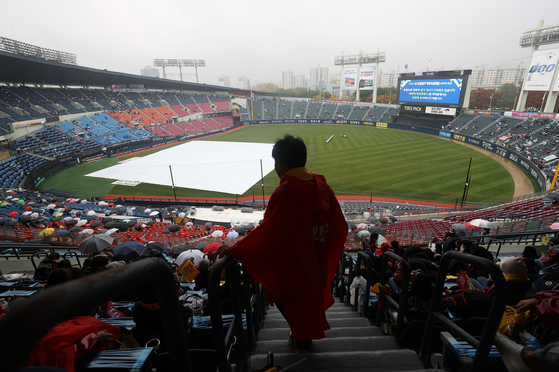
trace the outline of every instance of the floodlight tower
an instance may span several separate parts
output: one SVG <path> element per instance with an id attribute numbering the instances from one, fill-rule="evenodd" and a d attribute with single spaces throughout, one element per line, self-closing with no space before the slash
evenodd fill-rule
<path id="1" fill-rule="evenodd" d="M 335 56 L 334 65 L 341 66 L 340 95 L 340 99 L 342 98 L 342 94 L 344 82 L 344 65 L 357 65 L 356 88 L 356 101 L 359 101 L 360 95 L 360 89 L 359 84 L 360 72 L 362 64 L 370 64 L 375 63 L 373 94 L 373 98 L 372 102 L 376 104 L 379 69 L 379 62 L 385 62 L 385 52 L 381 52 L 378 48 L 376 53 L 363 53 L 360 50 L 359 54 L 347 55 Z"/>
<path id="2" fill-rule="evenodd" d="M 199 59 L 154 59 L 152 64 L 156 67 L 162 67 L 163 71 L 163 78 L 166 79 L 166 74 L 165 67 L 178 67 L 180 74 L 180 80 L 183 81 L 182 67 L 194 67 L 195 69 L 196 83 L 199 83 L 198 74 L 198 67 L 205 67 L 205 60 Z"/>
<path id="3" fill-rule="evenodd" d="M 528 91 L 545 91 L 547 96 L 547 101 L 543 112 L 553 112 L 559 93 L 559 87 L 558 70 L 557 66 L 559 59 L 559 49 L 552 49 L 543 51 L 536 53 L 541 45 L 559 44 L 559 24 L 547 26 L 543 26 L 544 21 L 540 20 L 537 27 L 532 29 L 526 30 L 521 36 L 519 44 L 522 48 L 532 47 L 529 66 L 524 77 L 524 82 L 518 100 L 518 104 L 517 111 L 523 111 L 527 100 Z M 537 83 L 529 83 L 535 76 L 539 79 Z"/>

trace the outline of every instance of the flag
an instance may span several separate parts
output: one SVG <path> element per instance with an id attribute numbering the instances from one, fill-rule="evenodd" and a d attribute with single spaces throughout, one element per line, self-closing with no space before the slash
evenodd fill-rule
<path id="1" fill-rule="evenodd" d="M 405 66 L 406 70 L 408 68 L 408 64 L 406 64 Z"/>
<path id="2" fill-rule="evenodd" d="M 190 283 L 191 283 L 198 274 L 199 270 L 190 259 L 186 259 L 184 263 L 178 268 L 178 270 L 186 280 Z"/>
<path id="3" fill-rule="evenodd" d="M 461 289 L 473 289 L 473 285 L 471 283 L 467 274 L 462 270 L 460 270 L 460 272 L 457 276 L 457 278 L 456 282 Z"/>

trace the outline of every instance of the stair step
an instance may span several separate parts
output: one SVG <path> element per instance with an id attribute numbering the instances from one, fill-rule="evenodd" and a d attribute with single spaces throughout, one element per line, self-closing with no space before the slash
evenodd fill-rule
<path id="1" fill-rule="evenodd" d="M 355 318 L 361 318 L 361 316 L 356 312 L 351 312 L 340 311 L 336 312 L 326 312 L 326 317 L 328 320 L 333 319 L 348 318 L 346 319 Z M 265 321 L 272 320 L 280 320 L 284 319 L 282 314 L 278 311 L 277 313 L 266 314 Z"/>
<path id="2" fill-rule="evenodd" d="M 274 366 L 286 367 L 294 363 L 306 358 L 304 362 L 290 369 L 292 371 L 333 371 L 350 370 L 354 371 L 358 369 L 365 371 L 380 371 L 378 372 L 420 370 L 425 369 L 416 353 L 410 350 L 383 350 L 381 351 L 343 352 L 320 353 L 316 354 L 310 353 L 302 354 L 288 353 L 284 354 L 274 353 Z M 265 366 L 267 362 L 267 354 L 257 354 L 250 357 L 248 363 L 246 370 L 251 370 L 261 368 Z"/>
<path id="3" fill-rule="evenodd" d="M 359 318 L 346 318 L 338 319 L 336 318 L 327 320 L 331 328 L 340 327 L 370 327 L 369 319 L 357 317 Z M 287 322 L 283 319 L 273 319 L 271 320 L 265 320 L 262 325 L 262 329 L 273 328 L 282 328 L 286 326 Z"/>
<path id="4" fill-rule="evenodd" d="M 327 338 L 313 341 L 311 347 L 310 352 L 314 354 L 319 353 L 344 352 L 349 351 L 371 351 L 394 350 L 399 349 L 394 337 L 388 336 L 379 336 L 377 337 L 359 337 Z M 289 343 L 286 337 L 279 340 L 273 340 L 259 341 L 256 346 L 254 354 L 266 354 L 270 351 L 276 354 L 288 354 L 294 352 L 294 348 Z"/>
<path id="5" fill-rule="evenodd" d="M 353 327 L 338 327 L 325 331 L 326 338 L 352 337 L 353 338 L 382 336 L 381 328 L 377 327 L 368 326 L 359 328 Z M 271 340 L 287 340 L 290 329 L 288 326 L 284 328 L 269 328 L 260 330 L 257 337 L 258 341 Z M 287 322 L 283 323 L 287 326 Z"/>
<path id="6" fill-rule="evenodd" d="M 345 306 L 337 306 L 329 308 L 326 312 L 328 315 L 328 313 L 339 312 L 356 312 L 351 309 L 351 307 L 347 306 L 343 305 Z M 269 307 L 266 312 L 268 314 L 274 314 L 276 313 L 281 314 L 279 310 L 275 306 L 273 307 Z"/>

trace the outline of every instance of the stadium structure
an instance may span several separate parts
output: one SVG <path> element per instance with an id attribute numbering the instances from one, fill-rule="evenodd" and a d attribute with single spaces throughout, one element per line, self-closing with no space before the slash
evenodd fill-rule
<path id="1" fill-rule="evenodd" d="M 518 165 L 533 181 L 538 193 L 485 209 L 440 213 L 434 218 L 416 216 L 358 201 L 342 204 L 350 229 L 363 222 L 371 235 L 378 226 L 388 242 L 397 241 L 403 247 L 431 247 L 453 227 L 466 239 L 488 250 L 493 260 L 459 252 L 448 252 L 439 257 L 437 274 L 430 278 L 431 304 L 440 301 L 444 289 L 469 288 L 473 285 L 461 271 L 452 281 L 446 276 L 453 259 L 491 274 L 496 288 L 488 306 L 476 317 L 449 315 L 405 290 L 396 295 L 399 288 L 408 288 L 412 267 L 393 251 L 369 255 L 362 251 L 363 234 L 350 232 L 332 288 L 338 302 L 326 313 L 332 329 L 325 339 L 317 341 L 307 356 L 296 355 L 286 339 L 290 329 L 279 313 L 267 308 L 264 291 L 234 259 L 211 257 L 212 266 L 207 291 L 185 307 L 197 310 L 190 325 L 182 324 L 174 280 L 165 261 L 150 259 L 66 283 L 36 294 L 42 281 L 35 279 L 8 281 L 0 295 L 10 300 L 19 295 L 30 298 L 0 320 L 0 336 L 0 350 L 7 371 L 18 371 L 35 345 L 54 324 L 80 314 L 81 310 L 112 300 L 139 286 L 154 283 L 163 321 L 159 336 L 164 337 L 165 353 L 152 346 L 98 351 L 76 361 L 76 371 L 101 366 L 131 370 L 224 371 L 273 370 L 274 364 L 298 370 L 374 371 L 470 370 L 507 369 L 493 342 L 507 303 L 507 281 L 493 259 L 519 253 L 519 245 L 533 244 L 544 250 L 557 233 L 550 226 L 557 220 L 559 195 L 553 193 L 559 149 L 559 113 L 468 109 L 469 70 L 428 72 L 421 75 L 401 74 L 398 83 L 398 97 L 396 105 L 278 96 L 273 94 L 127 74 L 76 65 L 77 56 L 0 38 L 0 140 L 2 144 L 0 186 L 4 199 L 40 197 L 35 190 L 45 179 L 61 169 L 118 155 L 230 131 L 240 126 L 291 123 L 334 124 L 395 129 L 437 136 L 488 150 Z M 57 250 L 68 254 L 80 268 L 82 236 L 61 237 L 62 233 L 49 237 L 20 220 L 21 226 L 2 227 L 2 259 L 35 261 Z M 538 46 L 557 42 L 556 26 L 539 27 L 523 35 L 522 46 L 532 46 L 531 75 L 518 98 L 522 108 L 529 90 L 549 91 L 546 108 L 555 107 L 559 90 L 557 70 L 550 67 L 559 57 L 538 51 Z M 187 224 L 177 227 L 181 235 L 173 235 L 168 223 L 155 224 L 148 232 L 130 227 L 114 233 L 120 243 L 132 239 L 184 244 L 208 243 L 222 236 L 223 227 Z M 59 214 L 80 212 L 91 216 L 114 212 L 115 218 L 146 222 L 155 216 L 168 217 L 177 226 L 177 215 L 162 208 L 176 203 L 169 199 L 154 216 L 138 202 L 133 208 L 92 200 L 58 199 L 62 194 L 49 196 L 66 208 Z M 401 286 L 371 294 L 372 283 L 388 284 L 389 267 L 398 261 L 403 273 Z M 134 319 L 119 317 L 104 320 L 128 333 L 135 327 Z M 362 295 L 350 288 L 359 270 L 365 270 Z M 17 216 L 23 203 L 5 203 L 0 211 Z M 130 313 L 133 302 L 115 304 L 121 314 Z M 227 298 L 219 288 L 222 271 L 226 276 Z M 482 236 L 478 225 L 468 223 L 481 219 L 488 222 Z M 520 338 L 529 341 L 530 335 L 523 332 Z M 200 308 L 211 314 L 202 318 Z M 239 226 L 226 226 L 236 232 Z M 196 208 L 186 211 L 195 216 Z"/>

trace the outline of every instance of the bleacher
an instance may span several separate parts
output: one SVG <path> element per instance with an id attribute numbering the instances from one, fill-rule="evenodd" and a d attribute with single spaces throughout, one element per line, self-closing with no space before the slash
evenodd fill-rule
<path id="1" fill-rule="evenodd" d="M 395 107 L 389 107 L 388 109 L 382 116 L 379 120 L 387 122 L 393 122 L 399 112 L 399 108 Z"/>
<path id="2" fill-rule="evenodd" d="M 208 97 L 211 102 L 212 103 L 216 106 L 215 108 L 216 112 L 227 112 L 231 111 L 230 99 L 228 97 L 220 96 L 210 96 L 212 97 Z"/>
<path id="3" fill-rule="evenodd" d="M 319 118 L 319 114 L 321 110 L 322 106 L 322 102 L 310 101 L 309 100 L 306 116 L 303 118 L 310 119 L 317 119 Z"/>
<path id="4" fill-rule="evenodd" d="M 73 114 L 78 114 L 86 112 L 86 111 L 78 108 L 73 105 L 71 100 L 57 89 L 35 88 L 33 89 L 50 101 L 50 105 L 56 113 L 59 111 L 61 115 L 66 113 Z M 60 112 L 60 109 L 57 105 L 63 106 L 65 112 Z"/>
<path id="5" fill-rule="evenodd" d="M 262 102 L 263 106 L 263 116 L 264 120 L 275 119 L 279 118 L 278 117 L 278 100 L 272 99 L 274 100 L 265 100 Z"/>
<path id="6" fill-rule="evenodd" d="M 323 103 L 322 108 L 320 112 L 320 118 L 325 119 L 337 119 L 335 116 L 336 110 L 339 104 L 335 103 L 334 103 L 327 102 Z"/>
<path id="7" fill-rule="evenodd" d="M 352 109 L 355 105 L 353 104 L 339 104 L 334 114 L 334 119 L 348 119 Z"/>
<path id="8" fill-rule="evenodd" d="M 380 120 L 381 117 L 387 108 L 387 106 L 374 105 L 372 108 L 370 108 L 364 120 L 371 121 L 376 121 Z"/>
<path id="9" fill-rule="evenodd" d="M 181 106 L 180 110 L 183 112 L 187 112 L 187 114 L 186 115 L 182 114 L 178 114 L 181 116 L 186 116 L 194 114 L 201 112 L 201 110 L 196 103 L 196 102 L 192 96 L 188 96 L 178 95 L 177 98 L 180 102 L 182 106 Z M 175 108 L 175 106 L 171 106 L 172 108 L 175 112 L 179 113 Z"/>
<path id="10" fill-rule="evenodd" d="M 349 118 L 347 119 L 352 120 L 363 120 L 363 119 L 369 108 L 369 106 L 365 106 L 359 105 L 359 103 L 355 104 Z"/>
<path id="11" fill-rule="evenodd" d="M 208 97 L 204 95 L 197 95 L 192 97 L 195 102 L 200 109 L 201 109 L 203 113 L 215 113 L 215 111 L 212 107 L 213 104 L 209 101 Z"/>
<path id="12" fill-rule="evenodd" d="M 157 123 L 165 123 L 168 119 L 156 110 L 155 108 L 151 107 L 146 107 L 141 110 L 145 113 L 146 117 L 147 116 Z"/>
<path id="13" fill-rule="evenodd" d="M 251 113 L 253 121 L 254 120 L 262 120 L 264 119 L 263 112 L 264 112 L 263 107 L 263 102 L 260 100 L 253 100 L 251 104 L 249 100 L 248 106 L 250 114 Z"/>
<path id="14" fill-rule="evenodd" d="M 293 101 L 291 100 L 286 100 L 278 99 L 278 119 L 290 119 L 294 118 L 294 115 L 292 114 L 293 110 Z"/>

